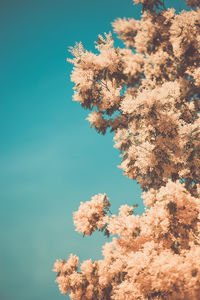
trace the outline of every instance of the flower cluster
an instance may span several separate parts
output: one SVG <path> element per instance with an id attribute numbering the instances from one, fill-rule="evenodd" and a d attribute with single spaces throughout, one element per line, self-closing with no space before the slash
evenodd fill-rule
<path id="1" fill-rule="evenodd" d="M 91 201 L 88 201 L 84 203 L 82 201 L 77 212 L 74 212 L 73 218 L 74 220 L 74 224 L 76 228 L 76 232 L 77 231 L 84 234 L 85 235 L 89 235 L 98 228 L 101 232 L 103 230 L 108 220 L 108 217 L 107 212 L 109 212 L 109 209 L 110 203 L 108 199 L 105 194 L 99 194 L 92 197 Z"/>
<path id="2" fill-rule="evenodd" d="M 75 83 L 74 100 L 80 102 L 84 108 L 88 108 L 92 111 L 87 118 L 91 124 L 98 132 L 105 134 L 108 127 L 114 132 L 114 139 L 117 147 L 122 153 L 122 160 L 121 167 L 129 178 L 136 179 L 143 189 L 158 188 L 165 184 L 168 178 L 184 180 L 186 187 L 195 193 L 197 179 L 200 175 L 199 132 L 199 114 L 200 106 L 199 102 L 200 64 L 200 9 L 182 12 L 176 15 L 174 9 L 163 9 L 154 11 L 153 6 L 161 5 L 161 1 L 148 1 L 136 1 L 146 7 L 141 20 L 127 19 L 117 19 L 113 24 L 114 30 L 124 42 L 127 47 L 123 49 L 115 48 L 111 34 L 106 34 L 104 39 L 101 35 L 95 45 L 100 54 L 94 54 L 85 50 L 81 43 L 70 49 L 75 59 L 68 59 L 75 65 L 71 78 Z M 188 172 L 181 172 L 184 170 L 192 170 L 192 174 Z M 195 128 L 196 134 L 192 135 Z"/>
<path id="3" fill-rule="evenodd" d="M 129 207 L 127 204 L 120 207 L 118 216 L 114 215 L 107 219 L 108 224 L 107 229 L 113 237 L 111 242 L 105 244 L 102 252 L 104 259 L 94 262 L 90 260 L 85 261 L 80 265 L 81 272 L 77 272 L 77 266 L 78 260 L 76 256 L 70 256 L 67 262 L 59 260 L 55 263 L 54 271 L 58 272 L 57 283 L 58 281 L 62 293 L 66 293 L 71 290 L 70 299 L 145 299 L 156 296 L 169 297 L 165 299 L 198 299 L 200 274 L 200 263 L 199 259 L 200 251 L 200 204 L 199 199 L 192 196 L 179 181 L 175 182 L 169 180 L 166 186 L 157 191 L 151 190 L 144 192 L 142 196 L 146 205 L 150 207 L 143 215 L 133 215 L 134 207 Z M 84 213 L 83 204 L 79 209 L 82 215 L 84 214 L 84 221 L 87 225 L 82 229 L 83 224 L 80 217 L 79 231 L 83 232 L 88 226 L 88 233 L 91 232 L 90 222 L 92 214 L 90 213 L 91 207 L 86 201 L 85 206 L 89 212 L 88 214 Z M 103 204 L 100 210 L 96 204 L 96 211 L 102 212 Z M 200 192 L 200 185 L 198 189 Z"/>
<path id="4" fill-rule="evenodd" d="M 95 46 L 98 52 L 94 54 L 84 49 L 81 43 L 70 49 L 75 58 L 68 60 L 74 64 L 71 78 L 75 85 L 74 100 L 80 102 L 83 107 L 91 111 L 87 119 L 98 132 L 105 134 L 108 128 L 114 133 L 115 147 L 120 150 L 122 159 L 120 167 L 128 177 L 137 180 L 142 189 L 142 196 L 145 206 L 145 212 L 141 215 L 134 215 L 134 206 L 122 205 L 117 216 L 109 212 L 110 202 L 105 194 L 99 194 L 92 197 L 91 201 L 81 202 L 79 209 L 73 214 L 76 230 L 85 235 L 89 235 L 97 229 L 113 239 L 104 245 L 102 251 L 103 259 L 97 261 L 87 260 L 82 263 L 78 272 L 78 257 L 71 255 L 67 261 L 57 260 L 54 266 L 61 293 L 66 294 L 70 292 L 71 299 L 102 299 L 127 300 L 152 299 L 199 300 L 200 291 L 200 131 L 200 0 L 186 0 L 186 4 L 192 9 L 176 14 L 174 9 L 166 9 L 163 0 L 133 0 L 134 4 L 141 4 L 143 13 L 141 20 L 129 19 L 118 19 L 112 23 L 114 31 L 125 44 L 125 49 L 115 48 L 111 33 L 99 36 Z"/>

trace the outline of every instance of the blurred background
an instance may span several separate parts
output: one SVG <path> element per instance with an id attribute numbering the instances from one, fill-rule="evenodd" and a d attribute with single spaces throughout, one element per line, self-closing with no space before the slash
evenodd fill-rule
<path id="1" fill-rule="evenodd" d="M 87 114 L 78 103 L 72 102 L 73 84 L 69 81 L 72 67 L 65 59 L 72 56 L 68 53 L 68 48 L 81 40 L 86 49 L 94 52 L 94 42 L 99 35 L 112 30 L 111 22 L 120 17 L 129 17 L 140 18 L 140 6 L 132 6 L 132 0 L 103 0 L 99 1 L 89 0 L 0 0 L 0 23 L 1 27 L 0 64 L 1 71 L 0 78 L 0 137 L 1 141 L 0 156 L 0 300 L 46 300 L 69 299 L 69 297 L 61 295 L 55 282 L 56 274 L 51 271 L 57 258 L 67 259 L 70 253 L 78 255 L 81 262 L 86 259 L 102 259 L 101 246 L 108 240 L 99 232 L 84 238 L 74 230 L 72 212 L 77 210 L 81 201 L 85 202 L 98 193 L 106 193 L 112 204 L 111 211 L 116 214 L 120 205 L 138 203 L 137 213 L 141 214 L 144 210 L 141 198 L 141 191 L 138 184 L 122 175 L 123 173 L 117 166 L 120 162 L 119 153 L 113 146 L 113 134 L 99 135 L 95 130 L 90 128 L 89 122 L 85 120 Z M 176 0 L 176 8 L 183 7 L 183 0 Z M 167 5 L 174 6 L 174 0 L 168 0 Z M 121 47 L 122 43 L 116 39 L 115 45 Z"/>

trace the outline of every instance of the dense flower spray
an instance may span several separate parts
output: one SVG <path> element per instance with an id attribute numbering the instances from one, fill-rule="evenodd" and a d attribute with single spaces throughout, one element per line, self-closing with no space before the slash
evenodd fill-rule
<path id="1" fill-rule="evenodd" d="M 137 180 L 142 189 L 142 197 L 146 206 L 145 211 L 142 215 L 134 215 L 134 207 L 124 205 L 120 207 L 118 216 L 110 214 L 110 202 L 105 194 L 97 194 L 89 201 L 81 204 L 77 212 L 74 212 L 74 222 L 77 231 L 87 236 L 97 229 L 114 238 L 103 246 L 103 259 L 96 261 L 88 260 L 83 262 L 78 272 L 78 257 L 71 254 L 68 260 L 57 260 L 54 265 L 54 270 L 57 274 L 57 280 L 61 293 L 66 294 L 70 292 L 71 299 L 113 299 L 117 300 L 148 299 L 200 299 L 200 124 L 200 0 L 186 0 L 189 10 L 176 14 L 174 9 L 165 9 L 164 0 L 134 0 L 134 4 L 141 4 L 143 12 L 141 20 L 127 19 L 117 19 L 113 24 L 114 31 L 125 44 L 123 49 L 114 47 L 113 39 L 110 33 L 99 37 L 96 46 L 98 54 L 86 51 L 80 43 L 70 50 L 75 58 L 69 60 L 74 66 L 71 78 L 75 85 L 74 100 L 80 102 L 83 108 L 92 110 L 87 119 L 98 132 L 104 134 L 109 127 L 114 134 L 115 147 L 121 151 L 122 157 L 121 168 L 128 177 Z"/>

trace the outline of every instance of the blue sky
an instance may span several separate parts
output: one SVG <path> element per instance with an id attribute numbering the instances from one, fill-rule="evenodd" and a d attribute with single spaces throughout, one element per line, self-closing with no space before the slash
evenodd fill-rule
<path id="1" fill-rule="evenodd" d="M 112 30 L 110 23 L 118 17 L 140 17 L 139 6 L 133 6 L 131 0 L 103 0 L 99 1 L 89 0 L 34 0 L 0 0 L 1 7 L 0 14 L 1 32 L 0 59 L 1 69 L 0 82 L 1 86 L 0 97 L 0 135 L 1 139 L 0 156 L 0 199 L 1 203 L 0 218 L 1 229 L 0 266 L 0 300 L 46 300 L 69 299 L 59 293 L 55 280 L 55 273 L 51 272 L 54 261 L 58 258 L 67 259 L 70 253 L 78 254 L 80 261 L 91 258 L 96 259 L 101 258 L 101 247 L 106 239 L 99 233 L 84 238 L 74 230 L 71 213 L 77 209 L 81 201 L 87 201 L 96 193 L 106 193 L 112 202 L 112 210 L 115 214 L 121 204 L 129 204 L 140 203 L 137 213 L 141 213 L 144 209 L 140 198 L 141 190 L 137 183 L 124 177 L 121 170 L 116 167 L 120 162 L 119 153 L 113 146 L 113 134 L 102 136 L 96 133 L 85 119 L 87 114 L 78 103 L 72 102 L 73 85 L 70 81 L 71 65 L 66 62 L 69 47 L 80 41 L 89 50 L 94 50 L 94 42 L 99 34 Z M 183 1 L 177 0 L 177 5 Z M 169 4 L 174 2 L 169 0 Z"/>

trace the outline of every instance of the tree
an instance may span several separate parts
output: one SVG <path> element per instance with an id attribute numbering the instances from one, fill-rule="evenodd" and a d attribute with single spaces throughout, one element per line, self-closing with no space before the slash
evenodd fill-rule
<path id="1" fill-rule="evenodd" d="M 165 9 L 164 0 L 134 0 L 135 4 L 141 4 L 143 13 L 141 20 L 129 19 L 118 19 L 112 24 L 115 32 L 124 43 L 126 48 L 115 48 L 111 34 L 100 35 L 96 44 L 97 54 L 86 51 L 80 43 L 70 50 L 75 58 L 69 60 L 74 66 L 71 78 L 75 85 L 74 100 L 80 102 L 83 107 L 92 111 L 88 118 L 92 127 L 104 135 L 109 127 L 114 134 L 115 147 L 121 151 L 122 155 L 121 167 L 126 175 L 139 183 L 142 189 L 142 197 L 146 206 L 145 211 L 142 215 L 134 215 L 134 207 L 124 205 L 120 207 L 118 216 L 112 215 L 109 210 L 110 202 L 105 194 L 96 195 L 89 201 L 81 204 L 73 216 L 76 230 L 85 235 L 90 235 L 95 229 L 113 237 L 111 242 L 107 242 L 103 247 L 104 259 L 97 261 L 87 260 L 82 263 L 78 272 L 78 257 L 71 254 L 68 260 L 57 260 L 54 265 L 61 293 L 66 294 L 71 291 L 70 299 L 113 299 L 117 300 L 148 299 L 200 299 L 200 162 L 200 7 L 200 0 L 187 0 L 188 10 L 176 14 L 174 9 Z"/>

